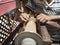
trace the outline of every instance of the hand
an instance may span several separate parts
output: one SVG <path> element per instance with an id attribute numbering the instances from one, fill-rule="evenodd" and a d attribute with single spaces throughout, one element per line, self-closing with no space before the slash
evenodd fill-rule
<path id="1" fill-rule="evenodd" d="M 22 13 L 20 16 L 21 20 L 25 22 L 26 22 L 30 19 L 29 18 L 30 15 L 26 13 Z"/>
<path id="2" fill-rule="evenodd" d="M 51 19 L 51 17 L 47 15 L 41 13 L 41 14 L 37 16 L 37 20 L 38 20 L 43 23 L 47 22 L 45 21 L 50 21 Z"/>

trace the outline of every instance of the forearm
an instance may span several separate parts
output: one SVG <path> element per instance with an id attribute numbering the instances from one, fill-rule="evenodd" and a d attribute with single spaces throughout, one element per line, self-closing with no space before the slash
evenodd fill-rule
<path id="1" fill-rule="evenodd" d="M 50 25 L 57 28 L 60 28 L 60 26 L 57 22 L 51 21 L 47 21 L 46 24 Z"/>
<path id="2" fill-rule="evenodd" d="M 60 19 L 60 15 L 47 15 L 43 13 L 40 13 L 40 15 L 45 15 L 45 17 L 49 20 L 59 20 Z"/>
<path id="3" fill-rule="evenodd" d="M 59 20 L 60 19 L 60 15 L 55 15 L 57 16 L 54 15 L 49 16 L 51 17 L 50 20 Z"/>

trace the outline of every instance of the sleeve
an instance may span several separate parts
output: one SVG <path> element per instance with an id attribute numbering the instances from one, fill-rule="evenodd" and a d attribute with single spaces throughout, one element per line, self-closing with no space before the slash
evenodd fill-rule
<path id="1" fill-rule="evenodd" d="M 28 0 L 27 4 L 25 6 L 29 8 L 31 10 L 36 13 L 38 13 L 42 12 L 43 6 L 42 2 L 39 0 Z"/>

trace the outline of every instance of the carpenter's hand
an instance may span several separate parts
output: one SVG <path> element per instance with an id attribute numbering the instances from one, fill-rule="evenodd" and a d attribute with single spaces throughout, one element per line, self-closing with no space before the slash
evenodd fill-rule
<path id="1" fill-rule="evenodd" d="M 45 23 L 45 22 L 50 20 L 52 18 L 50 16 L 43 14 L 41 14 L 37 16 L 37 20 L 38 20 L 43 23 Z"/>
<path id="2" fill-rule="evenodd" d="M 29 18 L 30 15 L 26 13 L 22 13 L 20 16 L 20 19 L 25 22 L 26 22 L 30 19 Z"/>

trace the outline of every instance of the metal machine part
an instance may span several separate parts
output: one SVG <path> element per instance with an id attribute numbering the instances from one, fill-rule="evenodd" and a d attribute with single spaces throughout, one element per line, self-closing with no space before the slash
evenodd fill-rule
<path id="1" fill-rule="evenodd" d="M 20 45 L 36 45 L 36 41 L 31 38 L 26 38 L 22 40 L 22 44 Z"/>
<path id="2" fill-rule="evenodd" d="M 26 45 L 24 44 L 28 45 L 43 45 L 43 41 L 41 37 L 36 31 L 36 26 L 35 22 L 30 20 L 27 24 L 25 28 L 25 31 L 20 33 L 15 39 L 15 40 L 14 44 L 17 45 Z M 31 43 L 32 44 L 30 44 L 30 43 Z"/>
<path id="3" fill-rule="evenodd" d="M 16 38 L 14 43 L 15 45 L 23 45 L 24 43 L 27 44 L 27 41 L 29 42 L 29 40 L 27 40 L 29 38 L 32 39 L 31 42 L 29 44 L 31 43 L 33 44 L 33 43 L 36 43 L 36 45 L 43 45 L 43 41 L 42 41 L 42 38 L 40 37 L 41 36 L 35 33 L 32 32 L 23 32 L 21 33 Z M 34 40 L 33 43 L 32 43 L 32 40 Z M 23 42 L 25 40 L 26 42 Z M 27 41 L 26 41 L 27 40 Z"/>
<path id="4" fill-rule="evenodd" d="M 12 40 L 15 34 L 15 29 L 17 29 L 17 28 L 20 23 L 20 22 L 13 20 L 8 16 L 10 15 L 5 15 L 7 14 L 0 16 L 0 43 L 2 43 L 2 45 L 6 45 L 5 44 L 7 45 L 8 43 L 8 42 L 12 41 Z M 11 36 L 12 34 L 13 36 Z M 11 23 L 10 24 L 10 22 L 11 22 Z M 17 31 L 16 32 L 17 34 Z"/>

